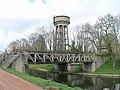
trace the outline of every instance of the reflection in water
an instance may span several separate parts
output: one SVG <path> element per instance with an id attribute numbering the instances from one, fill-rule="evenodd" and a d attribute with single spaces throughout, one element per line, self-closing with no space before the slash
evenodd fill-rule
<path id="1" fill-rule="evenodd" d="M 108 78 L 100 78 L 92 76 L 93 77 L 81 75 L 71 75 L 60 73 L 52 73 L 43 71 L 33 70 L 28 70 L 27 74 L 28 72 L 28 74 L 36 77 L 40 77 L 45 79 L 55 81 L 61 83 L 69 85 L 67 86 L 75 87 L 79 87 L 86 90 L 120 90 L 120 79 L 118 79 L 110 78 L 112 79 Z"/>

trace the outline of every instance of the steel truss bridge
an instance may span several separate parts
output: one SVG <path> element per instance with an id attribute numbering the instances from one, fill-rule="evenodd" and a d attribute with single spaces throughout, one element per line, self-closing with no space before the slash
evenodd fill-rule
<path id="1" fill-rule="evenodd" d="M 26 58 L 26 62 L 31 63 L 35 63 L 39 64 L 44 63 L 71 63 L 86 62 L 93 62 L 93 57 L 89 55 L 81 54 L 77 53 L 65 52 L 64 53 L 60 52 L 23 52 L 22 55 L 25 55 Z"/>
<path id="2" fill-rule="evenodd" d="M 16 50 L 16 51 L 10 54 L 1 56 L 0 61 L 0 62 L 3 66 L 8 67 L 14 62 L 17 61 L 15 60 L 22 57 L 24 58 L 22 58 L 25 63 L 32 64 L 49 64 L 56 63 L 54 64 L 59 63 L 57 64 L 62 63 L 60 64 L 64 63 L 62 64 L 67 63 L 73 63 L 88 62 L 93 62 L 94 60 L 92 55 L 88 55 L 70 52 L 51 52 L 35 51 L 26 50 L 22 51 L 24 50 L 19 51 L 21 50 Z"/>

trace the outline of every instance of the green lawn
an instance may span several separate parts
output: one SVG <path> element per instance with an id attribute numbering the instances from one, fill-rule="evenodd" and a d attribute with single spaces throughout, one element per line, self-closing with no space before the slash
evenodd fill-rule
<path id="1" fill-rule="evenodd" d="M 112 60 L 108 60 L 104 63 L 106 64 L 101 65 L 94 73 L 101 74 L 120 74 L 120 69 L 113 69 L 112 66 Z M 119 60 L 116 64 L 120 63 Z"/>
<path id="2" fill-rule="evenodd" d="M 82 70 L 82 64 L 79 65 L 75 68 L 67 72 L 76 73 L 80 73 Z"/>
<path id="3" fill-rule="evenodd" d="M 36 65 L 31 64 L 30 63 L 29 68 L 34 69 L 44 69 L 50 71 L 56 70 L 55 69 L 55 65 L 53 64 L 34 64 Z"/>

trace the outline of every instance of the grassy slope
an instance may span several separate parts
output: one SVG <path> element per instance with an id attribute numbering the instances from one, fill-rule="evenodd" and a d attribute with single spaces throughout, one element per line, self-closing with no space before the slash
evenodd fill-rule
<path id="1" fill-rule="evenodd" d="M 38 68 L 43 69 L 50 71 L 54 71 L 55 69 L 55 65 L 53 64 L 34 64 L 36 65 L 31 64 L 30 63 L 29 68 L 34 69 L 40 69 Z M 82 69 L 82 64 L 80 64 L 80 65 L 68 72 L 76 73 L 82 71 L 81 67 Z"/>
<path id="2" fill-rule="evenodd" d="M 108 60 L 104 63 L 106 64 L 101 65 L 94 73 L 101 74 L 120 74 L 120 69 L 115 70 L 117 69 L 113 70 L 112 65 L 112 60 Z"/>
<path id="3" fill-rule="evenodd" d="M 14 70 L 7 68 L 1 67 L 0 65 L 0 69 L 1 68 L 6 71 L 19 77 L 25 80 L 35 84 L 36 85 L 44 88 L 49 87 L 49 88 L 48 90 L 53 90 L 51 89 L 50 88 L 54 87 L 59 87 L 60 89 L 61 90 L 81 90 L 81 89 L 76 87 L 76 88 L 69 87 L 66 85 L 58 83 L 52 81 L 39 78 L 34 77 L 26 74 L 24 73 L 18 72 Z"/>
<path id="4" fill-rule="evenodd" d="M 53 64 L 38 64 L 34 65 L 32 64 L 28 66 L 30 67 L 28 68 L 36 69 L 41 68 L 39 69 L 43 69 L 51 71 L 55 69 L 55 65 Z"/>
<path id="5" fill-rule="evenodd" d="M 67 72 L 75 73 L 78 73 L 82 71 L 82 64 L 80 64 L 80 65 L 73 69 Z"/>

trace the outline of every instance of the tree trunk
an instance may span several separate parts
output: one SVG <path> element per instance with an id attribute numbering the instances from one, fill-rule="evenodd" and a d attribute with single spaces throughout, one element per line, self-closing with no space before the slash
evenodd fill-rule
<path id="1" fill-rule="evenodd" d="M 115 61 L 114 56 L 112 52 L 110 52 L 110 57 L 112 61 L 112 67 L 114 71 L 115 68 Z"/>

